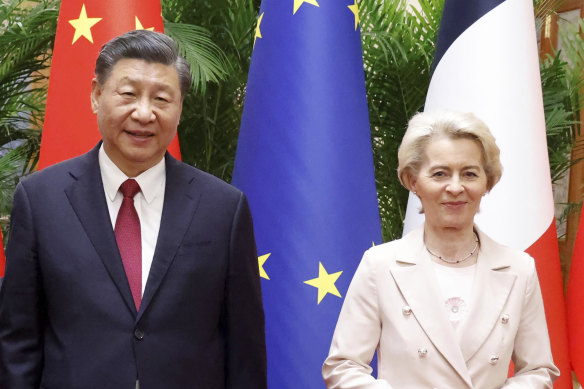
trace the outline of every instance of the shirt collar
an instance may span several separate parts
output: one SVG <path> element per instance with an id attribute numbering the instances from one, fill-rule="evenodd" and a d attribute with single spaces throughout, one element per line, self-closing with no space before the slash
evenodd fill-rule
<path id="1" fill-rule="evenodd" d="M 102 179 L 105 192 L 110 201 L 114 201 L 119 189 L 120 185 L 129 178 L 134 178 L 140 186 L 143 196 L 149 205 L 159 194 L 163 193 L 165 178 L 165 158 L 155 165 L 142 173 L 136 177 L 128 177 L 119 169 L 106 153 L 102 144 L 99 150 L 99 162 Z"/>

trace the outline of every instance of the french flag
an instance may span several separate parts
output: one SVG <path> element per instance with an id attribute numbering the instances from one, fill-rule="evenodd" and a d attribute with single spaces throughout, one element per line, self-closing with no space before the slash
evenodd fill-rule
<path id="1" fill-rule="evenodd" d="M 499 243 L 527 251 L 535 260 L 543 296 L 554 362 L 561 371 L 561 377 L 555 382 L 554 388 L 572 388 L 572 384 L 566 327 L 566 316 L 554 213 L 554 206 L 546 140 L 546 133 L 533 6 L 532 0 L 446 0 L 438 39 L 433 72 L 424 110 L 445 109 L 473 112 L 486 123 L 493 133 L 501 150 L 501 161 L 504 169 L 502 179 L 482 201 L 480 213 L 474 218 L 477 225 Z M 406 213 L 404 234 L 423 223 L 423 215 L 418 214 L 421 203 L 411 192 Z"/>

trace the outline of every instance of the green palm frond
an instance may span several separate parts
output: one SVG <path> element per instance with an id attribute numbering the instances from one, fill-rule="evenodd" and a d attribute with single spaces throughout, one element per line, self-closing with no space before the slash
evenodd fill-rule
<path id="1" fill-rule="evenodd" d="M 441 16 L 442 0 L 422 0 L 419 8 L 410 7 L 406 1 L 385 2 L 377 0 L 362 0 L 360 6 L 363 52 L 374 156 L 376 172 L 376 179 L 384 240 L 391 240 L 401 236 L 407 203 L 407 192 L 401 185 L 397 177 L 397 151 L 410 117 L 423 107 L 429 83 L 434 50 L 434 45 Z"/>
<path id="2" fill-rule="evenodd" d="M 162 8 L 165 19 L 200 26 L 208 30 L 213 40 L 224 51 L 228 64 L 226 77 L 218 82 L 208 84 L 204 94 L 190 93 L 185 99 L 179 133 L 182 155 L 184 161 L 229 181 L 231 177 L 245 92 L 245 87 L 253 43 L 253 32 L 255 28 L 260 0 L 216 0 L 212 2 L 201 0 L 162 0 Z"/>
<path id="3" fill-rule="evenodd" d="M 59 2 L 55 0 L 8 0 L 0 3 L 0 82 L 0 219 L 5 234 L 7 216 L 10 212 L 13 191 L 21 176 L 28 174 L 36 164 L 40 141 L 40 129 L 43 123 L 47 88 L 48 69 L 56 30 Z"/>
<path id="4" fill-rule="evenodd" d="M 542 19 L 556 12 L 556 11 L 566 0 L 535 0 L 534 3 L 534 12 L 536 18 Z"/>
<path id="5" fill-rule="evenodd" d="M 213 41 L 208 30 L 202 27 L 194 25 L 181 23 L 167 22 L 164 23 L 165 33 L 171 37 L 176 41 L 181 53 L 191 65 L 191 72 L 193 83 L 193 87 L 197 92 L 200 88 L 201 93 L 205 93 L 207 82 L 218 82 L 224 79 L 228 73 L 228 62 L 225 54 Z"/>

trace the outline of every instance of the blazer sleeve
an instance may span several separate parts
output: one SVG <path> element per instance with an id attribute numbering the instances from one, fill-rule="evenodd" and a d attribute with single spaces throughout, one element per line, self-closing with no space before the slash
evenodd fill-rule
<path id="1" fill-rule="evenodd" d="M 266 360 L 264 318 L 258 262 L 251 215 L 247 199 L 241 194 L 233 220 L 230 245 L 229 266 L 226 288 L 226 321 L 227 347 L 226 388 L 233 389 L 267 389 L 267 364 Z"/>
<path id="2" fill-rule="evenodd" d="M 375 379 L 371 374 L 373 370 L 370 366 L 374 353 L 380 341 L 381 331 L 380 307 L 375 284 L 375 271 L 373 262 L 368 250 L 364 256 L 352 280 L 344 301 L 334 333 L 329 353 L 322 367 L 322 374 L 328 389 L 392 389 L 387 381 Z"/>
<path id="3" fill-rule="evenodd" d="M 14 197 L 9 239 L 6 252 L 7 260 L 5 279 L 0 292 L 0 387 L 4 389 L 16 388 L 21 389 L 35 389 L 39 387 L 41 378 L 43 353 L 43 304 L 42 283 L 36 247 L 35 228 L 33 222 L 31 205 L 22 182 L 17 188 Z"/>
<path id="4" fill-rule="evenodd" d="M 531 388 L 535 389 L 552 388 L 554 382 L 559 376 L 560 372 L 553 362 L 543 302 L 534 261 L 530 258 L 530 266 L 521 319 L 515 339 L 512 357 L 515 367 L 515 375 L 508 379 L 503 387 L 508 389 L 517 388 Z"/>

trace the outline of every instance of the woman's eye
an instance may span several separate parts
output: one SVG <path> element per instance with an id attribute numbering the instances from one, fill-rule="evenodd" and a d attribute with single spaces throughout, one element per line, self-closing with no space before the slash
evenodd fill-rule
<path id="1" fill-rule="evenodd" d="M 434 177 L 441 177 L 445 176 L 445 173 L 441 171 L 436 171 L 438 172 L 435 172 L 431 175 Z"/>

